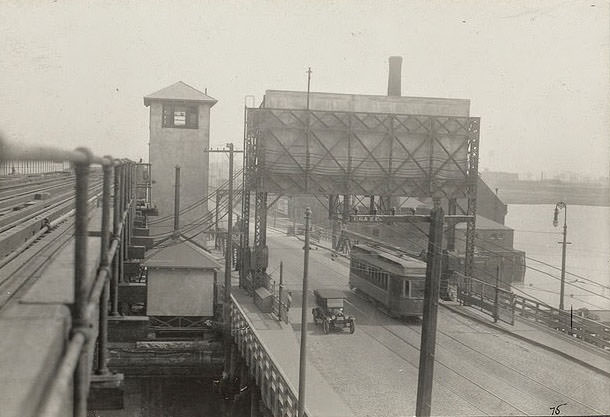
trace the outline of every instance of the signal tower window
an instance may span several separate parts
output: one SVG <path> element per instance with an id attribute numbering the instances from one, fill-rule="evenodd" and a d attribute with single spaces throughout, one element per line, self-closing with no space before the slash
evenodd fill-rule
<path id="1" fill-rule="evenodd" d="M 175 128 L 198 129 L 198 106 L 189 106 L 173 104 L 164 104 L 163 109 L 162 126 L 165 128 Z"/>

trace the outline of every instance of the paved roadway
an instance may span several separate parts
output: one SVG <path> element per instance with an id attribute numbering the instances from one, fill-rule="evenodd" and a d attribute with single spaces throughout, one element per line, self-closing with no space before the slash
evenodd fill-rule
<path id="1" fill-rule="evenodd" d="M 550 407 L 561 405 L 561 415 L 610 414 L 610 379 L 560 356 L 469 319 L 456 315 L 442 306 L 439 310 L 439 318 L 432 411 L 433 415 L 551 415 Z M 332 262 L 328 250 L 310 250 L 310 291 L 308 303 L 310 309 L 314 302 L 312 292 L 316 288 L 335 288 L 345 290 L 347 297 L 346 313 L 356 316 L 356 332 L 351 336 L 348 331 L 326 335 L 311 322 L 311 314 L 308 314 L 308 358 L 357 416 L 406 416 L 414 414 L 417 383 L 421 322 L 395 320 L 374 308 L 370 303 L 348 289 L 348 262 L 342 258 Z M 270 251 L 269 271 L 276 280 L 279 276 L 277 268 L 281 259 L 284 263 L 284 280 L 293 297 L 293 307 L 290 314 L 292 323 L 300 321 L 300 308 L 303 256 L 303 242 L 270 230 L 267 237 Z M 299 337 L 300 324 L 292 324 Z"/>

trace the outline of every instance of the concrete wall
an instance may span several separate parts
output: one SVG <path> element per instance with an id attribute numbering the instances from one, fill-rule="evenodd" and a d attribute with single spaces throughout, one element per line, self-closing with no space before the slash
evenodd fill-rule
<path id="1" fill-rule="evenodd" d="M 208 192 L 208 176 L 209 154 L 203 151 L 209 147 L 210 104 L 199 104 L 199 129 L 167 128 L 162 128 L 162 102 L 156 101 L 150 104 L 150 137 L 149 160 L 152 165 L 152 202 L 158 207 L 160 216 L 173 215 L 174 207 L 174 190 L 175 168 L 178 164 L 181 168 L 181 209 L 207 196 Z M 184 225 L 196 218 L 202 217 L 207 211 L 207 203 L 195 209 L 181 219 L 181 224 Z"/>

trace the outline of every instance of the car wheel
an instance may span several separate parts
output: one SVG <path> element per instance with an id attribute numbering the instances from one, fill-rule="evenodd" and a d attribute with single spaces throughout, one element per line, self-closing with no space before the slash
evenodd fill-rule
<path id="1" fill-rule="evenodd" d="M 324 334 L 328 334 L 329 332 L 329 325 L 328 321 L 324 320 L 323 325 Z"/>
<path id="2" fill-rule="evenodd" d="M 355 331 L 355 324 L 352 320 L 350 323 L 350 334 L 353 334 Z"/>

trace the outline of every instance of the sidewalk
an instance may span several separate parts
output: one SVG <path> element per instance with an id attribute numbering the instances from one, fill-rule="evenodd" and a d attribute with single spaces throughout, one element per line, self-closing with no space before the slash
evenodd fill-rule
<path id="1" fill-rule="evenodd" d="M 299 352 L 300 346 L 291 325 L 280 322 L 270 314 L 262 313 L 254 304 L 252 299 L 243 290 L 233 287 L 233 295 L 247 316 L 261 341 L 267 346 L 276 365 L 280 368 L 294 390 L 294 394 L 298 396 L 299 362 Z M 305 407 L 310 417 L 349 417 L 354 415 L 350 409 L 312 364 L 308 363 L 306 377 L 306 398 Z M 295 314 L 291 308 L 290 317 Z"/>
<path id="2" fill-rule="evenodd" d="M 604 375 L 610 378 L 610 353 L 602 350 L 565 334 L 547 327 L 534 323 L 515 315 L 515 321 L 513 326 L 502 322 L 493 323 L 493 318 L 471 307 L 462 306 L 451 302 L 440 302 L 442 306 L 456 313 L 469 318 L 520 339 L 538 346 L 574 361 L 594 371 Z"/>

